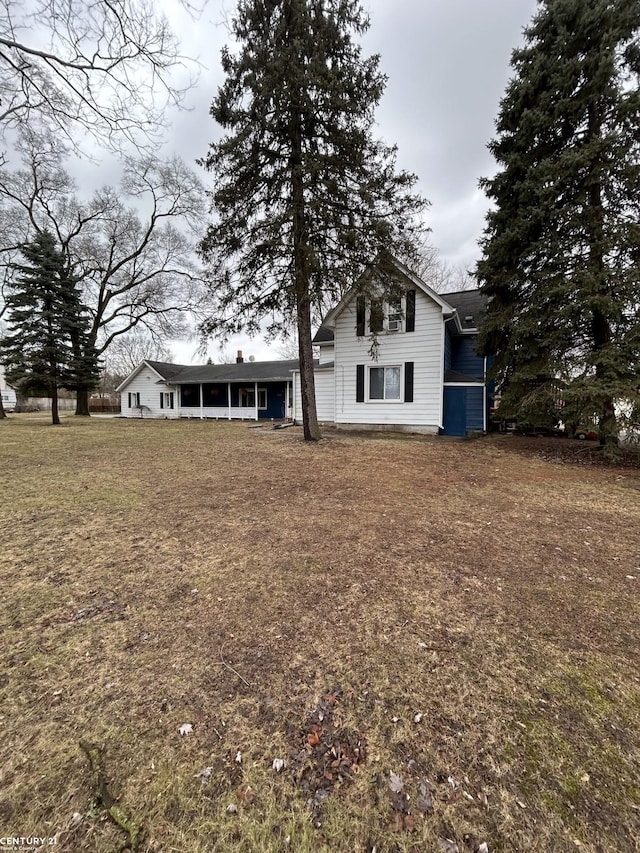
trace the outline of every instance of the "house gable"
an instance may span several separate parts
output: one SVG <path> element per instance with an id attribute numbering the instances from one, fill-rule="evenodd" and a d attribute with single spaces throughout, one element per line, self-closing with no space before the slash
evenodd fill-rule
<path id="1" fill-rule="evenodd" d="M 367 287 L 363 286 L 362 281 L 349 290 L 336 306 L 328 312 L 314 338 L 314 344 L 320 345 L 330 343 L 332 339 L 331 332 L 335 329 L 338 318 L 347 310 L 354 315 L 354 327 L 358 327 L 358 297 L 367 293 L 365 300 L 370 301 L 371 292 L 375 292 L 376 278 L 382 282 L 383 275 L 379 273 L 375 264 L 362 277 L 367 280 Z M 393 264 L 398 284 L 409 293 L 420 291 L 434 302 L 445 316 L 450 316 L 455 312 L 450 304 L 403 264 L 399 261 L 394 259 Z M 362 336 L 368 332 L 365 330 Z"/>
<path id="2" fill-rule="evenodd" d="M 443 378 L 444 316 L 452 313 L 449 305 L 416 277 L 402 274 L 402 284 L 411 295 L 402 304 L 402 317 L 397 330 L 389 328 L 390 312 L 385 308 L 384 329 L 375 335 L 375 343 L 370 333 L 370 313 L 366 316 L 364 333 L 362 327 L 362 304 L 355 289 L 325 320 L 325 328 L 333 327 L 334 339 L 335 422 L 339 424 L 374 425 L 401 428 L 413 428 L 436 433 L 442 422 L 442 388 Z M 407 322 L 409 310 L 411 322 Z"/>

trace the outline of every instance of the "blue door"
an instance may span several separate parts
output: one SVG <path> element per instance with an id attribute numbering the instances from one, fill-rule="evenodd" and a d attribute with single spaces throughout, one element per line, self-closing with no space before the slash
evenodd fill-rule
<path id="1" fill-rule="evenodd" d="M 259 418 L 264 419 L 284 419 L 286 414 L 285 401 L 286 403 L 286 383 L 282 382 L 266 384 L 260 388 L 266 395 L 266 408 L 259 409 Z"/>
<path id="2" fill-rule="evenodd" d="M 444 399 L 443 434 L 454 436 L 465 436 L 467 431 L 466 415 L 467 403 L 467 389 L 463 387 L 444 387 Z"/>

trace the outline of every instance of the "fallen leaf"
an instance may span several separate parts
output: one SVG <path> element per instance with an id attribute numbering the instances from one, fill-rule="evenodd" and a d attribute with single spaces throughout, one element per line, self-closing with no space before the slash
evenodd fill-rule
<path id="1" fill-rule="evenodd" d="M 285 761 L 282 759 L 277 758 L 273 760 L 272 767 L 275 772 L 279 773 L 285 766 Z"/>
<path id="2" fill-rule="evenodd" d="M 416 828 L 417 824 L 417 818 L 414 816 L 409 814 L 404 817 L 404 827 L 405 831 L 409 832 L 413 832 Z"/>
<path id="3" fill-rule="evenodd" d="M 239 764 L 243 763 L 242 762 L 242 756 L 241 751 L 238 751 L 235 757 L 235 762 Z"/>
<path id="4" fill-rule="evenodd" d="M 438 842 L 440 849 L 443 853 L 459 853 L 459 849 L 457 843 L 447 838 L 443 838 L 439 837 Z"/>
<path id="5" fill-rule="evenodd" d="M 254 795 L 252 787 L 248 785 L 238 789 L 237 794 L 239 800 L 243 803 L 249 805 L 254 799 Z"/>
<path id="6" fill-rule="evenodd" d="M 178 730 L 180 735 L 182 736 L 190 734 L 193 732 L 193 725 L 189 723 L 185 723 L 180 726 Z"/>
<path id="7" fill-rule="evenodd" d="M 400 793 L 403 789 L 404 783 L 401 777 L 391 771 L 390 776 L 389 784 L 390 788 L 393 793 Z"/>
<path id="8" fill-rule="evenodd" d="M 433 796 L 427 784 L 423 782 L 420 784 L 417 802 L 418 809 L 425 814 L 431 814 L 434 808 L 433 803 Z"/>
<path id="9" fill-rule="evenodd" d="M 423 717 L 423 714 L 421 713 L 416 713 L 414 717 L 414 723 L 416 723 L 416 724 L 420 723 Z"/>
<path id="10" fill-rule="evenodd" d="M 232 803 L 228 805 L 226 810 L 228 814 L 237 814 L 238 812 L 238 806 L 234 803 Z"/>
<path id="11" fill-rule="evenodd" d="M 482 842 L 478 847 L 476 853 L 489 853 L 489 848 L 487 842 Z"/>
<path id="12" fill-rule="evenodd" d="M 209 780 L 213 769 L 214 768 L 210 766 L 206 767 L 194 774 L 194 777 L 200 779 L 203 785 Z"/>
<path id="13" fill-rule="evenodd" d="M 307 739 L 309 746 L 314 747 L 319 743 L 320 738 L 316 732 L 312 732 L 307 735 Z"/>

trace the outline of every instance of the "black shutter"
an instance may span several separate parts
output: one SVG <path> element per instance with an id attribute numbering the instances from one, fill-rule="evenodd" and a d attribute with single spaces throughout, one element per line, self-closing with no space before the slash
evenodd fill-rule
<path id="1" fill-rule="evenodd" d="M 404 402 L 408 403 L 413 402 L 414 369 L 414 362 L 406 362 L 404 366 Z"/>
<path id="2" fill-rule="evenodd" d="M 378 333 L 383 331 L 384 325 L 384 310 L 383 301 L 381 298 L 371 299 L 370 306 L 370 319 L 369 324 L 371 333 Z"/>
<path id="3" fill-rule="evenodd" d="M 130 392 L 128 392 L 128 407 L 131 408 L 132 408 L 132 393 Z"/>
<path id="4" fill-rule="evenodd" d="M 416 290 L 409 290 L 406 294 L 406 332 L 415 332 L 415 306 Z"/>
<path id="5" fill-rule="evenodd" d="M 365 397 L 364 394 L 365 366 L 366 365 L 356 365 L 356 402 L 364 402 Z"/>
<path id="6" fill-rule="evenodd" d="M 365 333 L 365 297 L 361 295 L 356 298 L 356 333 L 358 337 L 363 337 Z"/>
<path id="7" fill-rule="evenodd" d="M 170 395 L 170 409 L 173 409 L 174 407 L 174 392 L 171 392 Z"/>
<path id="8" fill-rule="evenodd" d="M 160 408 L 163 409 L 164 407 L 164 393 L 162 392 L 160 392 Z"/>

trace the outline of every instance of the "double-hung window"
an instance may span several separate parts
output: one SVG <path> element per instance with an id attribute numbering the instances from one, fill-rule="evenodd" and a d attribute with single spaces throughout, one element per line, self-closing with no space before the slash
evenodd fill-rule
<path id="1" fill-rule="evenodd" d="M 129 408 L 140 408 L 140 392 L 129 392 L 128 397 L 129 404 Z"/>
<path id="2" fill-rule="evenodd" d="M 399 401 L 401 398 L 401 366 L 387 366 L 383 367 L 369 367 L 369 400 L 394 400 Z"/>

